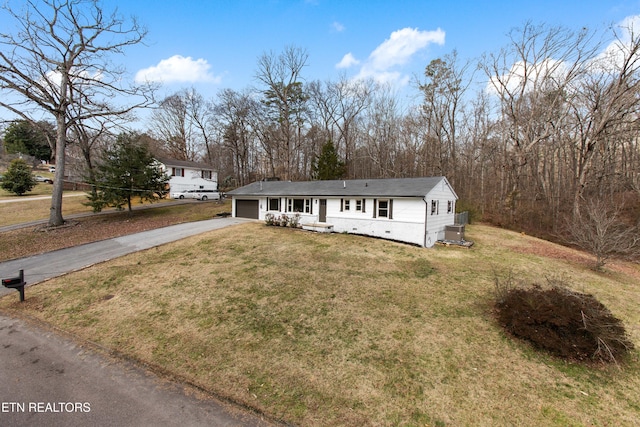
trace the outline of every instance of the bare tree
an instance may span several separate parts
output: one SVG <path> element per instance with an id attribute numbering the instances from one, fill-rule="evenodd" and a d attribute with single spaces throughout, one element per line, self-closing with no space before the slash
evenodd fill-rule
<path id="1" fill-rule="evenodd" d="M 336 150 L 344 155 L 348 176 L 352 178 L 355 177 L 355 168 L 351 167 L 356 147 L 356 142 L 359 131 L 358 127 L 364 111 L 371 105 L 373 96 L 376 86 L 373 80 L 349 80 L 343 76 L 336 82 L 329 81 L 323 84 L 319 82 L 312 82 L 309 86 L 310 103 L 315 116 L 322 122 L 317 124 L 325 131 L 325 137 L 323 143 L 330 140 L 335 142 Z"/>
<path id="2" fill-rule="evenodd" d="M 0 34 L 0 44 L 4 47 L 0 54 L 0 92 L 10 92 L 13 96 L 0 98 L 0 106 L 25 119 L 44 114 L 52 114 L 56 123 L 56 159 L 57 163 L 49 221 L 50 226 L 63 225 L 62 206 L 63 181 L 65 170 L 65 152 L 69 125 L 95 117 L 120 115 L 150 104 L 150 86 L 125 86 L 124 70 L 111 62 L 115 54 L 122 54 L 125 48 L 142 42 L 147 32 L 134 18 L 129 24 L 115 12 L 109 14 L 104 12 L 97 0 L 27 0 L 23 9 L 19 10 L 6 4 L 2 10 L 15 22 L 15 30 L 12 34 L 5 27 Z M 121 99 L 125 94 L 128 105 L 116 106 L 110 103 L 115 99 Z M 69 106 L 82 104 L 80 111 L 73 111 Z"/>
<path id="3" fill-rule="evenodd" d="M 355 171 L 352 171 L 351 165 L 354 157 L 362 119 L 365 111 L 372 106 L 374 94 L 379 87 L 372 79 L 351 81 L 347 80 L 343 77 L 333 85 L 332 94 L 338 101 L 337 117 L 335 123 L 339 130 L 339 134 L 336 143 L 337 148 L 344 147 L 344 154 L 348 177 L 355 178 Z"/>
<path id="4" fill-rule="evenodd" d="M 621 208 L 615 206 L 612 201 L 599 198 L 594 198 L 581 205 L 576 213 L 568 224 L 568 242 L 592 253 L 597 258 L 593 268 L 600 270 L 612 256 L 628 256 L 638 249 L 640 238 L 638 227 L 625 224 L 621 219 Z"/>
<path id="5" fill-rule="evenodd" d="M 371 178 L 387 178 L 398 177 L 397 163 L 399 150 L 400 123 L 402 116 L 399 105 L 390 86 L 383 86 L 372 96 L 372 104 L 366 111 L 363 129 L 363 146 L 366 156 L 357 160 L 362 163 L 362 177 Z M 369 164 L 364 164 L 365 160 Z"/>
<path id="6" fill-rule="evenodd" d="M 68 139 L 68 147 L 71 157 L 81 157 L 84 161 L 84 165 L 65 165 L 70 177 L 82 178 L 95 183 L 96 160 L 108 147 L 110 142 L 115 139 L 111 131 L 114 126 L 107 120 L 102 120 L 105 118 L 95 118 L 90 125 L 82 121 L 75 122 L 69 126 Z M 79 156 L 74 156 L 74 150 L 79 150 Z M 95 186 L 92 190 L 92 194 L 95 195 Z"/>
<path id="7" fill-rule="evenodd" d="M 65 165 L 66 174 L 73 179 L 86 179 L 90 182 L 95 182 L 96 161 L 109 147 L 110 143 L 115 142 L 115 135 L 120 132 L 126 132 L 126 123 L 135 119 L 132 112 L 124 112 L 118 115 L 112 115 L 83 117 L 84 105 L 84 100 L 81 98 L 69 106 L 70 116 L 77 119 L 69 122 L 67 137 L 67 146 L 72 158 L 84 158 L 84 165 L 78 164 Z M 73 149 L 79 150 L 80 156 L 74 155 Z M 95 197 L 95 186 L 91 191 Z"/>
<path id="8" fill-rule="evenodd" d="M 199 144 L 204 150 L 204 159 L 207 164 L 214 165 L 213 150 L 213 140 L 211 136 L 211 130 L 214 120 L 214 105 L 212 102 L 205 100 L 203 96 L 192 88 L 187 93 L 186 100 L 189 114 L 195 134 Z"/>
<path id="9" fill-rule="evenodd" d="M 542 148 L 557 141 L 557 133 L 562 122 L 569 116 L 568 99 L 580 78 L 584 76 L 598 47 L 598 43 L 593 43 L 593 34 L 585 29 L 577 33 L 564 28 L 527 23 L 520 29 L 516 29 L 509 34 L 510 44 L 496 55 L 492 54 L 484 58 L 480 65 L 489 79 L 490 85 L 500 101 L 501 126 L 503 130 L 501 138 L 504 143 L 504 165 L 506 171 L 502 185 L 504 191 L 501 197 L 513 220 L 519 213 L 519 201 L 523 194 L 533 194 L 540 189 L 550 188 L 539 181 L 546 176 L 534 167 L 545 163 L 536 163 L 535 158 Z M 530 185 L 539 182 L 538 188 Z"/>
<path id="10" fill-rule="evenodd" d="M 281 54 L 277 55 L 272 52 L 261 56 L 258 61 L 258 71 L 255 78 L 265 85 L 264 96 L 264 102 L 270 115 L 271 123 L 269 137 L 275 144 L 276 151 L 271 158 L 279 163 L 272 166 L 272 170 L 282 174 L 284 179 L 297 178 L 300 170 L 299 157 L 299 149 L 302 142 L 303 128 L 307 96 L 303 89 L 301 72 L 307 63 L 308 57 L 306 50 L 290 46 L 286 48 Z"/>
<path id="11" fill-rule="evenodd" d="M 309 97 L 309 107 L 308 112 L 310 117 L 310 121 L 319 129 L 324 133 L 324 140 L 334 140 L 336 136 L 335 122 L 337 113 L 337 99 L 332 94 L 331 88 L 333 85 L 332 81 L 323 82 L 316 80 L 307 84 L 307 93 Z"/>
<path id="12" fill-rule="evenodd" d="M 602 170 L 594 177 L 593 172 L 597 170 L 597 160 L 619 163 L 620 159 L 616 158 L 617 145 L 622 145 L 628 138 L 637 138 L 638 120 L 640 110 L 640 32 L 631 25 L 614 30 L 613 42 L 605 52 L 591 62 L 589 72 L 583 80 L 571 105 L 574 126 L 568 134 L 571 144 L 574 168 L 573 208 L 576 216 L 585 191 L 590 183 L 605 182 L 612 171 Z"/>
<path id="13" fill-rule="evenodd" d="M 164 143 L 164 148 L 174 159 L 195 161 L 204 151 L 206 161 L 211 162 L 209 130 L 213 116 L 213 108 L 194 88 L 187 90 L 181 90 L 165 98 L 153 113 L 151 125 L 157 139 Z"/>
<path id="14" fill-rule="evenodd" d="M 457 51 L 453 53 L 431 61 L 425 69 L 425 81 L 418 85 L 424 96 L 422 111 L 427 131 L 427 136 L 435 142 L 434 150 L 430 150 L 435 156 L 439 170 L 437 174 L 449 176 L 454 186 L 458 159 L 458 127 L 461 122 L 463 105 L 462 100 L 471 82 L 470 78 L 465 80 L 465 74 L 469 66 L 469 62 L 461 66 L 458 63 Z"/>
<path id="15" fill-rule="evenodd" d="M 457 180 L 456 193 L 469 204 L 476 207 L 481 215 L 490 212 L 503 193 L 500 189 L 498 184 L 502 181 L 498 176 L 503 171 L 500 153 L 501 145 L 495 129 L 497 126 L 492 117 L 491 103 L 487 91 L 481 91 L 471 103 L 465 122 L 465 132 L 463 132 L 461 147 L 461 167 Z"/>
<path id="16" fill-rule="evenodd" d="M 244 185 L 248 183 L 250 175 L 253 170 L 253 159 L 256 154 L 254 131 L 251 125 L 251 118 L 253 113 L 258 107 L 257 103 L 249 93 L 239 93 L 230 89 L 225 89 L 218 94 L 218 100 L 214 107 L 216 127 L 220 128 L 222 135 L 222 145 L 231 152 L 235 177 L 237 184 Z"/>

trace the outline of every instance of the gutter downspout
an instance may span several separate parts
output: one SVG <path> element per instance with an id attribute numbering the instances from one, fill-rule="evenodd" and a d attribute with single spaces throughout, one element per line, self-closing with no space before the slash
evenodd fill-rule
<path id="1" fill-rule="evenodd" d="M 427 227 L 427 223 L 429 208 L 428 203 L 426 199 L 426 195 L 424 199 L 423 197 L 423 201 L 425 202 L 425 211 L 424 232 L 423 247 L 427 248 L 427 238 L 428 234 Z"/>

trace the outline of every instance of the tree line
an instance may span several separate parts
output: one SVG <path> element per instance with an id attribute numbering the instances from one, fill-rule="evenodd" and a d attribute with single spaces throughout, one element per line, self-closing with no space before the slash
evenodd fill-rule
<path id="1" fill-rule="evenodd" d="M 640 38 L 631 21 L 609 33 L 570 29 L 528 23 L 508 34 L 508 44 L 498 52 L 486 54 L 478 62 L 461 62 L 455 51 L 427 64 L 423 76 L 415 79 L 413 87 L 419 102 L 402 103 L 390 87 L 368 80 L 306 81 L 303 76 L 309 53 L 298 47 L 286 47 L 282 53 L 268 53 L 259 58 L 255 77 L 259 85 L 242 91 L 223 89 L 213 100 L 206 100 L 193 89 L 184 89 L 163 100 L 150 120 L 149 131 L 160 149 L 177 158 L 206 161 L 234 186 L 273 177 L 285 180 L 313 180 L 316 161 L 329 141 L 343 165 L 342 178 L 381 178 L 444 175 L 451 181 L 464 206 L 476 215 L 501 224 L 555 233 L 568 223 L 564 219 L 577 217 L 589 201 L 600 200 L 600 208 L 612 213 L 620 206 L 626 206 L 625 217 L 633 223 L 640 215 L 640 152 L 638 137 Z"/>
<path id="2" fill-rule="evenodd" d="M 509 33 L 504 48 L 473 61 L 461 61 L 455 51 L 426 63 L 423 75 L 415 77 L 412 85 L 415 101 L 402 100 L 392 87 L 369 80 L 355 80 L 342 76 L 336 80 L 310 81 L 304 77 L 310 54 L 303 48 L 289 45 L 280 52 L 266 52 L 256 60 L 255 84 L 242 90 L 222 89 L 213 99 L 206 99 L 193 88 L 185 88 L 155 103 L 153 86 L 119 87 L 119 69 L 107 67 L 105 52 L 121 53 L 123 49 L 142 40 L 146 33 L 135 21 L 127 28 L 116 15 L 79 13 L 81 5 L 101 11 L 97 1 L 44 1 L 70 20 L 65 29 L 73 35 L 63 57 L 51 62 L 64 78 L 46 88 L 29 86 L 42 81 L 44 67 L 1 53 L 0 82 L 5 90 L 24 80 L 18 91 L 30 103 L 1 105 L 35 124 L 34 116 L 20 106 L 27 105 L 49 111 L 55 119 L 53 153 L 59 163 L 66 153 L 83 160 L 90 175 L 105 151 L 126 128 L 133 109 L 154 105 L 146 130 L 138 136 L 157 154 L 177 159 L 202 161 L 217 168 L 221 187 L 237 187 L 261 179 L 303 180 L 319 178 L 319 162 L 328 153 L 335 157 L 333 171 L 342 178 L 382 178 L 445 175 L 460 197 L 459 207 L 494 223 L 547 233 L 557 233 L 572 220 L 588 216 L 588 210 L 606 210 L 632 224 L 640 218 L 640 149 L 638 145 L 639 67 L 640 38 L 631 20 L 610 29 L 572 29 L 527 23 Z M 55 26 L 22 19 L 26 40 L 3 35 L 4 46 L 36 45 L 49 33 L 52 46 L 65 38 L 54 35 Z M 127 95 L 133 100 L 126 106 L 117 108 L 108 102 L 116 96 Z M 26 80 L 20 70 L 25 63 L 43 72 Z M 100 25 L 88 25 L 91 17 L 101 18 Z M 111 70 L 97 78 L 96 67 Z M 50 53 L 31 48 L 47 59 Z"/>

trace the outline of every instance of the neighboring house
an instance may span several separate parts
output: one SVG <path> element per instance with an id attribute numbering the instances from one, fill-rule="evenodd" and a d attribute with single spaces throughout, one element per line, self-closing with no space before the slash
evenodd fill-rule
<path id="1" fill-rule="evenodd" d="M 444 239 L 445 227 L 455 223 L 455 204 L 458 197 L 446 177 L 428 177 L 424 178 L 343 180 L 292 182 L 276 181 L 255 182 L 227 193 L 233 197 L 232 216 L 264 220 L 269 212 L 275 216 L 300 214 L 300 223 L 303 228 L 374 236 L 429 247 Z"/>
<path id="2" fill-rule="evenodd" d="M 201 163 L 163 158 L 156 158 L 161 165 L 161 168 L 170 176 L 169 187 L 170 194 L 184 191 L 193 190 L 208 190 L 217 191 L 217 172 L 211 167 Z"/>

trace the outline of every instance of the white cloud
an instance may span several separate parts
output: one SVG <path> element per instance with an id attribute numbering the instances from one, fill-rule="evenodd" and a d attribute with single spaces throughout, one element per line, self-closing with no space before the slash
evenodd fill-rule
<path id="1" fill-rule="evenodd" d="M 576 87 L 570 80 L 569 71 L 575 72 L 574 64 L 551 58 L 547 58 L 535 63 L 529 63 L 522 61 L 515 62 L 507 72 L 500 76 L 492 76 L 486 86 L 486 92 L 493 95 L 501 95 L 504 90 L 509 92 L 520 91 L 528 92 L 539 86 L 544 82 L 563 82 L 568 84 L 567 89 L 571 89 Z M 626 17 L 615 27 L 616 38 L 610 43 L 595 57 L 580 65 L 581 69 L 591 76 L 598 74 L 617 73 L 623 66 L 623 62 L 631 53 L 631 39 L 633 35 L 637 36 L 640 26 L 640 15 Z M 574 74 L 575 81 L 579 83 L 582 78 L 579 74 Z M 640 60 L 639 55 L 634 53 L 636 62 Z"/>
<path id="2" fill-rule="evenodd" d="M 390 37 L 377 47 L 369 56 L 367 60 L 363 65 L 357 78 L 373 78 L 377 81 L 381 82 L 396 83 L 402 85 L 406 84 L 409 80 L 408 76 L 404 75 L 396 68 L 403 66 L 411 61 L 415 54 L 423 50 L 431 44 L 443 45 L 445 41 L 445 32 L 439 28 L 434 31 L 422 31 L 412 28 L 404 28 L 391 33 Z"/>
<path id="3" fill-rule="evenodd" d="M 597 70 L 603 72 L 611 72 L 622 68 L 625 58 L 628 58 L 632 48 L 632 37 L 637 37 L 638 32 L 640 32 L 640 15 L 635 15 L 626 17 L 619 23 L 615 29 L 617 38 L 608 45 L 595 60 L 593 66 Z"/>
<path id="4" fill-rule="evenodd" d="M 623 36 L 621 38 L 623 42 L 627 43 L 631 42 L 632 35 L 636 34 L 637 35 L 640 30 L 640 15 L 633 15 L 627 17 L 620 22 L 619 27 L 623 32 Z"/>
<path id="5" fill-rule="evenodd" d="M 337 65 L 336 63 L 336 68 L 340 69 L 343 68 L 349 68 L 352 66 L 357 65 L 361 62 L 355 58 L 352 54 L 353 53 L 347 53 Z"/>
<path id="6" fill-rule="evenodd" d="M 549 81 L 561 82 L 566 80 L 565 76 L 568 71 L 568 66 L 562 61 L 548 58 L 536 63 L 529 63 L 522 61 L 518 61 L 513 64 L 508 72 L 498 77 L 495 76 L 491 77 L 486 89 L 489 94 L 500 94 L 504 90 L 511 92 L 523 90 L 526 92 L 533 90 L 536 86 L 540 86 L 542 82 Z"/>
<path id="7" fill-rule="evenodd" d="M 332 23 L 332 27 L 334 31 L 338 32 L 342 32 L 345 30 L 345 26 L 339 22 L 335 21 Z"/>
<path id="8" fill-rule="evenodd" d="M 396 65 L 402 65 L 409 61 L 414 54 L 423 49 L 430 43 L 444 44 L 445 36 L 445 32 L 439 29 L 435 31 L 420 31 L 410 28 L 405 28 L 392 33 L 389 39 L 386 40 L 372 52 L 369 58 L 371 67 L 375 69 L 385 70 Z"/>
<path id="9" fill-rule="evenodd" d="M 200 82 L 213 83 L 220 83 L 222 77 L 213 75 L 210 71 L 211 65 L 204 59 L 199 59 L 195 60 L 190 57 L 186 57 L 179 55 L 175 55 L 167 59 L 163 59 L 155 66 L 140 70 L 136 73 L 135 80 L 138 82 L 151 81 L 167 83 L 177 82 L 182 83 L 196 83 Z"/>
<path id="10" fill-rule="evenodd" d="M 101 70 L 96 70 L 94 74 L 89 73 L 88 71 L 73 69 L 71 71 L 70 78 L 73 83 L 80 86 L 82 83 L 93 84 L 89 82 L 102 82 L 104 74 Z M 39 81 L 43 87 L 52 92 L 59 93 L 62 79 L 62 74 L 58 71 L 48 71 Z M 34 91 L 38 91 L 38 87 L 34 87 Z"/>

